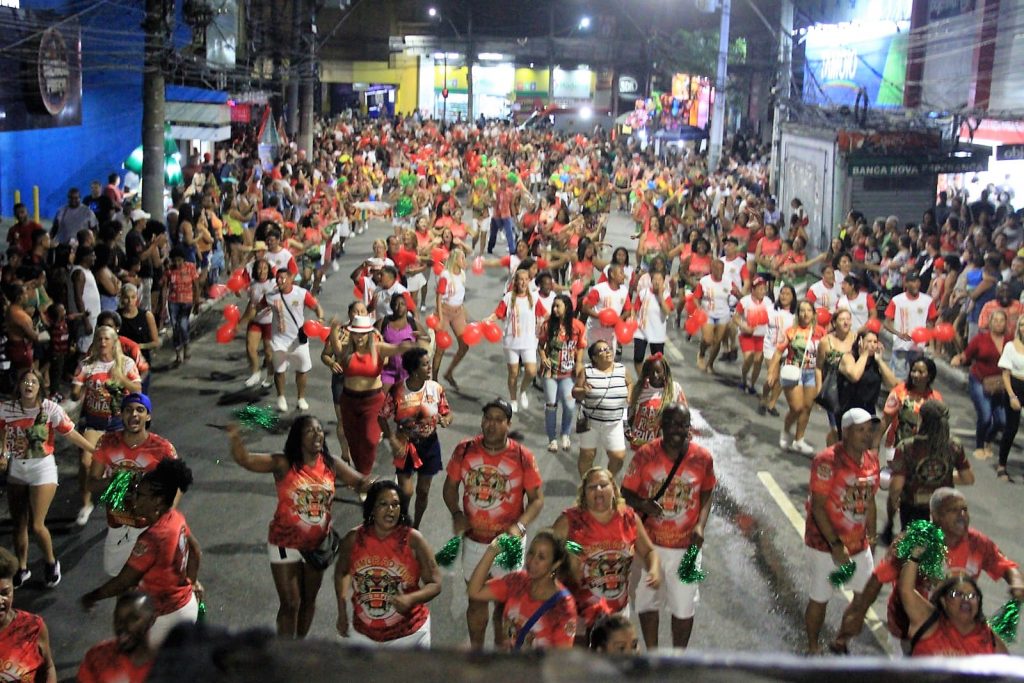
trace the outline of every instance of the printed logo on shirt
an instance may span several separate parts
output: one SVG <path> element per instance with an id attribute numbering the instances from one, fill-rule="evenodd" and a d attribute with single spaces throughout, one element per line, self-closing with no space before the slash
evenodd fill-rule
<path id="1" fill-rule="evenodd" d="M 661 506 L 663 510 L 662 519 L 679 519 L 685 517 L 687 512 L 695 505 L 692 496 L 692 482 L 677 476 L 668 487 L 661 500 Z M 654 483 L 653 490 L 657 491 L 661 486 L 663 480 Z"/>
<path id="2" fill-rule="evenodd" d="M 845 491 L 842 498 L 842 509 L 845 517 L 852 520 L 856 520 L 863 519 L 866 514 L 868 504 L 872 502 L 873 484 L 872 479 L 858 478 L 855 484 L 846 487 Z"/>
<path id="3" fill-rule="evenodd" d="M 584 583 L 592 592 L 610 600 L 618 599 L 624 595 L 627 588 L 629 573 L 632 561 L 632 556 L 616 550 L 606 550 L 593 555 L 584 564 Z"/>
<path id="4" fill-rule="evenodd" d="M 817 477 L 822 480 L 827 480 L 831 479 L 833 475 L 833 471 L 831 466 L 828 462 L 823 462 L 818 465 L 817 470 Z"/>
<path id="5" fill-rule="evenodd" d="M 468 494 L 473 500 L 476 507 L 481 510 L 487 510 L 497 507 L 509 497 L 509 477 L 496 468 L 485 464 L 470 470 L 465 477 L 466 489 Z"/>
<path id="6" fill-rule="evenodd" d="M 297 488 L 293 495 L 294 508 L 298 517 L 308 525 L 320 525 L 329 513 L 334 491 L 325 486 L 308 485 Z"/>
<path id="7" fill-rule="evenodd" d="M 356 592 L 358 601 L 366 615 L 375 620 L 385 620 L 398 613 L 392 605 L 392 597 L 400 594 L 400 590 L 403 584 L 403 579 L 395 570 L 377 565 L 372 565 L 360 569 L 354 576 L 359 588 Z"/>

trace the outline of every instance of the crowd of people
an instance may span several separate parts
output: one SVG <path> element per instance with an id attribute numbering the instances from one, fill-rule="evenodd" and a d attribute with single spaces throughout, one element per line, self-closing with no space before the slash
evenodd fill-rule
<path id="1" fill-rule="evenodd" d="M 810 219 L 797 199 L 784 212 L 768 194 L 765 165 L 733 156 L 711 172 L 696 151 L 664 159 L 626 139 L 397 118 L 387 121 L 321 121 L 312 153 L 286 148 L 266 170 L 251 149 L 227 148 L 188 165 L 166 216 L 150 216 L 124 197 L 116 174 L 85 198 L 72 189 L 49 231 L 31 222 L 20 204 L 0 282 L 4 298 L 4 373 L 11 399 L 0 404 L 14 552 L 0 551 L 0 659 L 52 680 L 53 659 L 42 619 L 12 608 L 14 591 L 29 581 L 29 528 L 41 551 L 47 588 L 62 580 L 45 519 L 57 487 L 56 434 L 80 450 L 78 525 L 88 524 L 95 495 L 117 488 L 120 472 L 136 473 L 121 506 L 108 504 L 103 584 L 80 599 L 85 607 L 115 596 L 115 641 L 97 645 L 82 664 L 80 680 L 140 679 L 170 628 L 200 618 L 202 551 L 177 505 L 193 477 L 169 441 L 151 432 L 150 369 L 167 327 L 176 366 L 191 361 L 191 322 L 201 302 L 235 293 L 217 342 L 245 347 L 248 390 L 274 389 L 276 411 L 291 415 L 287 376 L 294 374 L 294 416 L 281 453 L 250 453 L 236 424 L 227 428 L 232 459 L 249 472 L 273 475 L 278 501 L 266 539 L 281 637 L 309 634 L 324 573 L 334 566 L 338 636 L 379 646 L 430 647 L 430 603 L 443 589 L 436 551 L 419 531 L 439 473 L 468 598 L 466 625 L 472 647 L 483 647 L 490 622 L 496 648 L 582 647 L 612 652 L 637 652 L 634 611 L 647 649 L 659 647 L 660 614 L 669 614 L 673 647 L 688 646 L 698 602 L 698 583 L 679 580 L 681 566 L 698 573 L 720 457 L 694 441 L 687 398 L 669 359 L 669 338 L 695 344 L 697 369 L 718 374 L 723 363 L 740 362 L 738 389 L 761 415 L 779 416 L 779 448 L 809 457 L 807 651 L 817 653 L 835 568 L 855 560 L 854 600 L 830 649 L 844 653 L 883 584 L 893 584 L 889 622 L 899 653 L 952 655 L 1007 651 L 983 620 L 977 576 L 983 569 L 1024 599 L 1024 582 L 1015 564 L 969 523 L 961 487 L 974 483 L 971 459 L 949 429 L 949 410 L 935 386 L 938 357 L 970 368 L 970 397 L 977 411 L 975 462 L 999 454 L 997 475 L 1004 481 L 1024 397 L 1023 230 L 1011 205 L 940 198 L 917 225 L 850 212 L 826 250 L 809 256 Z M 508 395 L 485 396 L 479 434 L 446 451 L 438 430 L 475 419 L 455 412 L 446 392 L 460 390 L 459 364 L 482 338 L 502 346 Z M 547 510 L 535 453 L 512 431 L 517 414 L 529 412 L 533 390 L 542 390 L 547 451 L 575 453 L 580 478 L 577 502 L 562 512 Z M 929 518 L 947 534 L 949 581 L 931 586 L 893 552 L 896 530 Z M 318 340 L 337 412 L 337 456 L 305 393 Z M 370 252 L 354 259 L 352 299 L 345 312 L 324 310 L 317 296 L 337 284 L 349 239 L 372 229 Z M 332 528 L 331 507 L 339 481 L 362 495 L 362 524 L 344 534 Z M 823 408 L 829 434 L 824 450 L 807 441 L 815 404 Z M 629 216 L 636 230 L 623 245 L 607 231 L 611 215 Z M 471 278 L 491 268 L 506 280 L 497 292 L 473 287 Z M 469 297 L 490 302 L 493 312 L 474 322 L 466 306 Z M 382 440 L 394 466 L 394 478 L 379 476 Z M 875 497 L 886 483 L 885 520 L 877 519 Z M 81 406 L 72 422 L 62 391 Z M 883 561 L 872 559 L 877 542 L 891 549 Z"/>

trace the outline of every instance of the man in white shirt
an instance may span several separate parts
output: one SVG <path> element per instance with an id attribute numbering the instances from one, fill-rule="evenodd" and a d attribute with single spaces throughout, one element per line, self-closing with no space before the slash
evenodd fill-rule
<path id="1" fill-rule="evenodd" d="M 910 272 L 905 276 L 904 292 L 893 298 L 886 309 L 884 326 L 893 336 L 893 346 L 890 366 L 897 379 L 903 380 L 907 379 L 909 369 L 913 362 L 922 357 L 925 351 L 924 347 L 914 342 L 911 336 L 912 331 L 919 327 L 930 327 L 938 317 L 938 312 L 933 300 L 928 294 L 920 293 L 920 275 L 916 272 Z"/>
<path id="2" fill-rule="evenodd" d="M 611 308 L 621 320 L 628 320 L 631 314 L 628 289 L 625 285 L 625 277 L 623 268 L 621 264 L 612 264 L 608 271 L 608 281 L 593 285 L 580 305 L 588 316 L 587 327 L 587 339 L 591 344 L 599 340 L 605 341 L 615 351 L 617 347 L 617 342 L 614 332 L 614 326 L 604 326 L 599 319 L 601 311 Z"/>
<path id="3" fill-rule="evenodd" d="M 872 295 L 860 289 L 860 281 L 858 277 L 853 275 L 849 275 L 842 281 L 841 288 L 843 292 L 837 305 L 837 310 L 850 310 L 852 318 L 852 331 L 857 332 L 864 328 L 869 320 L 877 317 L 876 303 Z"/>
<path id="4" fill-rule="evenodd" d="M 80 230 L 87 228 L 94 231 L 98 230 L 98 221 L 95 215 L 89 207 L 81 203 L 81 196 L 78 188 L 71 188 L 68 192 L 68 203 L 59 209 L 55 217 L 51 231 L 51 236 L 57 244 L 71 244 L 76 240 L 76 236 Z"/>
<path id="5" fill-rule="evenodd" d="M 302 411 L 309 410 L 309 405 L 305 399 L 306 375 L 312 367 L 309 351 L 309 346 L 302 328 L 304 320 L 304 308 L 314 310 L 318 320 L 323 321 L 323 309 L 310 292 L 294 284 L 294 276 L 288 269 L 281 269 L 276 274 L 277 288 L 265 297 L 262 305 L 271 307 L 273 313 L 271 347 L 273 353 L 274 377 L 277 399 L 277 409 L 281 412 L 287 412 L 287 401 L 285 397 L 286 371 L 294 366 L 297 396 L 297 408 Z"/>

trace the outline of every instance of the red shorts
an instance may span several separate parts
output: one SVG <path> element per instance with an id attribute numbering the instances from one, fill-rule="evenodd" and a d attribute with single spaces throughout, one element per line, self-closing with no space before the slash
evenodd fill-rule
<path id="1" fill-rule="evenodd" d="M 745 354 L 753 352 L 759 353 L 763 352 L 764 338 L 763 336 L 755 336 L 740 334 L 739 337 L 740 350 Z"/>
<path id="2" fill-rule="evenodd" d="M 250 322 L 247 328 L 247 332 L 260 332 L 264 341 L 269 341 L 272 337 L 273 332 L 272 323 L 264 323 Z"/>

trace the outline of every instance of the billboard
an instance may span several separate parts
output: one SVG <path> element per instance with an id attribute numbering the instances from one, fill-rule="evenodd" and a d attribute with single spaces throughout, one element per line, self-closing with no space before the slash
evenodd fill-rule
<path id="1" fill-rule="evenodd" d="M 77 20 L 64 20 L 52 12 L 36 12 L 1 7 L 0 20 L 6 27 L 0 35 L 0 70 L 5 76 L 0 82 L 0 132 L 81 125 L 82 118 L 82 86 L 80 29 Z"/>
<path id="2" fill-rule="evenodd" d="M 846 24 L 820 25 L 808 29 L 805 44 L 805 72 L 803 98 L 806 102 L 822 106 L 854 105 L 861 87 L 866 91 L 869 105 L 873 107 L 896 107 L 902 105 L 904 88 L 909 27 L 907 22 L 858 22 Z"/>

